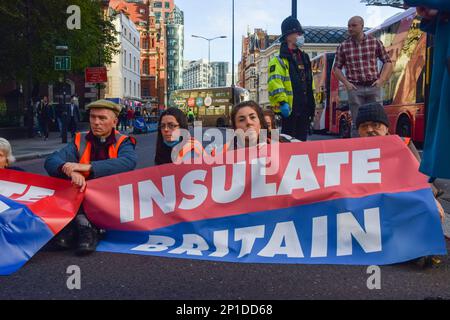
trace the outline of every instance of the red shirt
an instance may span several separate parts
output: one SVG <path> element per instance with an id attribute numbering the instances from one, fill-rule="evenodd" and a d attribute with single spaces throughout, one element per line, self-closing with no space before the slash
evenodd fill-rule
<path id="1" fill-rule="evenodd" d="M 346 76 L 349 81 L 353 83 L 364 83 L 373 82 L 377 80 L 379 76 L 377 61 L 379 58 L 384 64 L 392 62 L 391 61 L 390 57 L 381 41 L 369 35 L 365 35 L 363 40 L 359 43 L 350 38 L 345 41 L 338 47 L 335 62 L 335 66 L 339 69 L 346 68 Z"/>

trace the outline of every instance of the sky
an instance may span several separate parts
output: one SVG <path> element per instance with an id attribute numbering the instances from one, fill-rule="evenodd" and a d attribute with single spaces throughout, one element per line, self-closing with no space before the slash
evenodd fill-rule
<path id="1" fill-rule="evenodd" d="M 175 4 L 184 12 L 185 34 L 184 60 L 196 60 L 208 57 L 208 42 L 202 39 L 192 38 L 192 34 L 210 38 L 225 35 L 227 39 L 219 39 L 211 41 L 211 61 L 232 61 L 232 42 L 231 38 L 232 32 L 232 0 L 175 0 Z M 391 16 L 402 11 L 391 7 L 382 7 L 366 6 L 358 0 L 298 0 L 298 17 L 302 26 L 335 26 L 346 27 L 349 18 L 356 15 L 360 15 L 365 19 L 367 27 L 375 27 Z M 242 37 L 247 34 L 247 30 L 253 31 L 254 28 L 261 28 L 268 31 L 268 34 L 281 34 L 281 23 L 287 16 L 291 15 L 291 0 L 235 0 L 235 65 L 240 61 Z"/>

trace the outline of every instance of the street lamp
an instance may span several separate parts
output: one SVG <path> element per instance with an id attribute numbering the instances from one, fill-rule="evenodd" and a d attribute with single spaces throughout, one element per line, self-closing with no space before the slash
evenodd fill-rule
<path id="1" fill-rule="evenodd" d="M 63 97 L 61 113 L 61 119 L 62 125 L 60 129 L 61 129 L 61 137 L 62 143 L 67 143 L 68 115 L 68 111 L 66 108 L 65 99 L 66 101 L 66 70 L 67 69 L 63 68 L 63 83 L 62 87 L 63 93 Z M 61 51 L 65 54 L 67 53 L 68 49 L 69 49 L 67 45 L 59 45 L 55 47 L 56 50 Z"/>
<path id="2" fill-rule="evenodd" d="M 297 18 L 297 0 L 292 0 L 292 17 Z"/>
<path id="3" fill-rule="evenodd" d="M 191 36 L 195 38 L 200 38 L 208 41 L 208 87 L 211 87 L 210 80 L 210 72 L 211 68 L 210 59 L 210 44 L 212 40 L 223 38 L 228 38 L 225 36 L 220 36 L 212 38 L 206 38 L 202 36 L 194 35 Z"/>

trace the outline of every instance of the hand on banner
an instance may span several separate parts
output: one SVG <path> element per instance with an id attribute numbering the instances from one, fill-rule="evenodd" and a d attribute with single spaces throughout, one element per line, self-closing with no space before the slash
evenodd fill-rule
<path id="1" fill-rule="evenodd" d="M 74 185 L 80 188 L 80 192 L 84 192 L 86 188 L 86 180 L 84 176 L 78 172 L 73 171 L 71 175 L 72 183 Z"/>
<path id="2" fill-rule="evenodd" d="M 66 162 L 62 168 L 62 171 L 69 177 L 71 177 L 72 173 L 75 172 L 89 172 L 91 169 L 91 165 L 89 164 L 83 164 L 67 162 L 67 164 Z"/>

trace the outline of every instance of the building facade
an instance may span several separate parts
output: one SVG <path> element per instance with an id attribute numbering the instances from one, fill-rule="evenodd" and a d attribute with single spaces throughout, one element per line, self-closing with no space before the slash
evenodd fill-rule
<path id="1" fill-rule="evenodd" d="M 211 65 L 211 73 L 210 86 L 213 87 L 223 87 L 227 86 L 227 76 L 229 73 L 229 63 L 227 62 L 212 62 Z"/>
<path id="2" fill-rule="evenodd" d="M 105 91 L 105 98 L 128 99 L 126 98 L 137 99 L 141 98 L 140 60 L 140 34 L 136 26 L 126 14 L 119 12 L 114 19 L 113 22 L 118 33 L 117 37 L 120 44 L 120 53 L 114 56 L 112 64 L 108 68 L 108 82 Z"/>
<path id="3" fill-rule="evenodd" d="M 169 18 L 175 7 L 174 0 L 163 0 L 159 1 L 151 0 L 110 0 L 110 7 L 116 10 L 122 10 L 136 25 L 140 33 L 140 37 L 141 55 L 140 60 L 141 82 L 141 98 L 162 109 L 167 105 L 167 57 L 166 34 L 166 22 Z"/>
<path id="4" fill-rule="evenodd" d="M 183 65 L 184 43 L 184 13 L 176 6 L 167 23 L 167 79 L 168 95 L 170 96 L 171 92 L 183 88 Z"/>
<path id="5" fill-rule="evenodd" d="M 209 79 L 208 75 L 209 65 L 206 59 L 199 59 L 201 60 L 186 62 L 184 63 L 183 78 L 183 89 L 206 88 L 208 87 L 208 79 Z"/>

